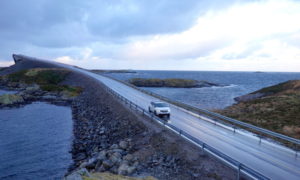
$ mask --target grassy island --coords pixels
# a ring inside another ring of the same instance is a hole
[[[296,138],[300,139],[300,80],[292,80],[273,86],[267,87],[249,94],[236,98],[239,103],[218,112],[224,115],[261,127],[280,133]]]
[[[133,78],[127,81],[130,81],[128,82],[138,87],[163,87],[182,88],[193,88],[202,87],[219,86],[216,84],[204,81],[200,81],[189,79],[159,79],[153,78],[149,79],[143,78]]]

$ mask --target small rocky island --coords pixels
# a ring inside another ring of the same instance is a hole
[[[151,79],[143,78],[131,78],[133,79],[129,79],[128,82],[138,87],[163,87],[182,88],[200,88],[205,87],[220,86],[220,85],[213,83],[205,81],[199,81],[191,79],[174,79],[176,78],[169,79],[165,79],[149,78]]]

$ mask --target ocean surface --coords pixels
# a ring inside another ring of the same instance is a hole
[[[131,78],[179,78],[199,80],[203,80],[223,85],[223,87],[188,88],[142,88],[144,89],[153,92],[171,99],[193,105],[197,107],[211,110],[216,109],[222,109],[235,103],[234,98],[258,90],[262,88],[280,83],[289,80],[300,79],[300,73],[271,72],[228,72],[206,71],[137,71],[137,73],[112,73],[106,74],[121,80],[127,80]]]
[[[42,180],[40,179],[50,180],[61,179],[66,172],[69,166],[72,162],[72,158],[70,153],[72,140],[72,115],[70,107],[57,106],[41,102],[37,102],[20,108],[4,109],[0,109],[0,180]]]

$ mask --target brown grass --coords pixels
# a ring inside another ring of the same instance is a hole
[[[268,92],[267,90],[273,91],[273,94],[268,96],[253,100],[245,102],[241,102],[218,112],[226,116],[246,122],[263,128],[290,136],[296,138],[300,138],[300,81],[295,80],[282,83],[276,86],[268,87],[256,92]]]

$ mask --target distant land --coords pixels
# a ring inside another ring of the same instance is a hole
[[[106,70],[92,69],[94,70],[89,70],[95,73],[136,73],[136,71],[132,70],[125,70],[127,69],[123,70],[122,69],[118,70]]]
[[[264,88],[246,95],[235,98],[238,103],[217,112],[226,116],[240,120],[251,124],[296,138],[300,139],[300,80],[291,80],[276,85]]]

